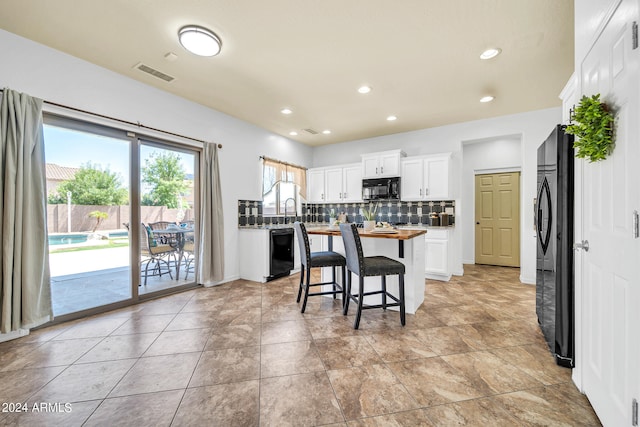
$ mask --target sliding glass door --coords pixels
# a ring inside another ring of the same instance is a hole
[[[49,258],[54,316],[61,316],[127,300],[132,297],[130,254],[130,241],[127,227],[130,209],[129,173],[130,169],[129,153],[130,140],[104,134],[59,126],[44,125],[48,205],[47,214],[49,238]]]
[[[54,316],[63,320],[133,303],[138,299],[196,285],[195,270],[197,242],[198,177],[199,151],[166,141],[141,137],[133,133],[57,116],[46,116],[44,131],[48,203],[47,214],[49,241],[49,258]]]
[[[198,153],[191,150],[145,140],[141,140],[140,151],[140,209],[141,229],[140,233],[141,253],[140,260],[141,268],[139,293],[144,294],[164,289],[182,286],[193,282],[195,277],[196,219],[196,179],[198,159]]]

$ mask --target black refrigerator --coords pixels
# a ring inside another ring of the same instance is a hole
[[[572,368],[574,364],[574,282],[573,253],[574,177],[573,136],[564,132],[565,126],[558,124],[538,149],[536,220],[537,248],[536,277],[536,310],[541,330],[558,365]]]

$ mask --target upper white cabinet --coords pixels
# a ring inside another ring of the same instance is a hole
[[[400,150],[393,150],[389,151],[373,153],[362,155],[362,178],[370,178],[393,177],[400,176],[400,164],[401,158],[405,156],[405,153]]]
[[[451,198],[449,187],[450,183],[450,165],[451,153],[420,157],[412,157],[401,160],[401,199],[407,201],[432,200],[443,200]]]
[[[325,202],[326,195],[325,192],[325,168],[319,168],[317,169],[307,169],[307,201],[314,203],[320,203]]]
[[[362,171],[360,163],[335,167],[309,169],[307,173],[308,201],[314,203],[324,203],[357,202],[362,200]]]
[[[356,164],[349,166],[345,166],[343,169],[343,177],[342,186],[343,190],[342,199],[343,202],[355,202],[362,201],[362,168],[360,164]]]

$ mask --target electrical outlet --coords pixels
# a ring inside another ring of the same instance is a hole
[[[421,216],[422,214],[422,207],[418,207],[417,210],[417,215]]]
[[[250,209],[249,207],[245,207],[245,216],[249,216],[250,214]]]
[[[256,207],[252,207],[254,208],[251,208],[252,213],[250,214],[253,216],[257,216],[258,214],[258,208]]]

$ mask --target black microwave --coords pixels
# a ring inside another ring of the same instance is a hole
[[[363,200],[379,200],[383,199],[388,200],[400,200],[400,177],[392,177],[390,178],[364,179],[362,183],[362,196]]]

